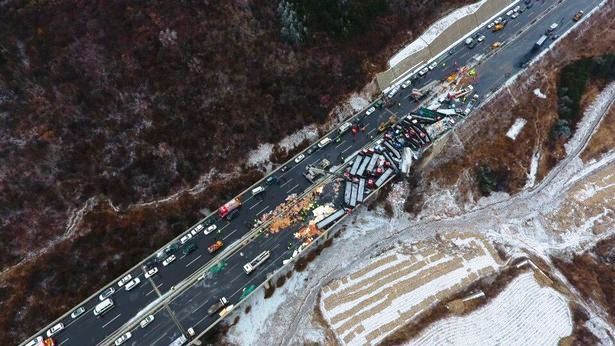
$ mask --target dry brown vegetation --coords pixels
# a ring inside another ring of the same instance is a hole
[[[612,238],[600,241],[596,246],[582,254],[572,254],[570,260],[564,258],[553,256],[553,262],[566,277],[581,293],[588,301],[594,302],[603,307],[608,314],[608,318],[611,323],[615,323],[615,278],[615,237],[610,237]]]
[[[592,159],[598,159],[603,154],[614,148],[615,148],[615,107],[611,107],[609,111],[602,121],[597,131],[593,135],[587,146],[581,154],[581,158],[585,163]]]
[[[199,208],[212,208],[258,179],[260,174],[245,170],[230,181],[218,174],[201,183],[206,187],[196,194],[180,193],[176,198],[157,205],[139,206],[134,203],[153,201],[193,186],[209,171],[233,172],[249,150],[266,141],[275,142],[309,123],[327,122],[329,111],[348,94],[361,88],[375,72],[383,69],[387,56],[445,11],[471,1],[435,1],[377,0],[387,6],[378,16],[370,16],[362,33],[340,38],[316,30],[302,45],[293,45],[282,39],[276,1],[153,1],[143,2],[51,1],[16,1],[0,2],[0,156],[8,163],[0,167],[0,268],[0,305],[4,309],[0,319],[0,344],[21,340],[57,317],[167,241],[200,217]],[[67,219],[88,200],[94,205],[74,232],[65,235]],[[118,213],[106,201],[119,208]]]
[[[455,139],[450,135],[441,153],[433,157],[426,157],[421,174],[421,182],[437,182],[442,186],[449,186],[459,182],[464,182],[460,188],[471,188],[474,196],[481,195],[474,177],[478,167],[485,165],[492,169],[496,177],[496,191],[517,192],[525,185],[533,151],[538,150],[542,152],[536,181],[540,181],[557,162],[564,157],[563,139],[553,140],[550,136],[551,129],[558,117],[557,96],[557,82],[560,70],[568,64],[578,59],[601,55],[611,52],[615,42],[615,23],[610,16],[611,11],[614,6],[611,2],[599,13],[565,38],[561,42],[536,64],[532,66],[510,87],[506,88],[472,116],[456,131],[464,145],[463,151]],[[518,116],[527,120],[525,127],[514,141],[504,135]],[[593,81],[594,88],[590,87],[582,100],[582,106],[586,105],[602,84],[598,81]],[[548,98],[544,99],[536,97],[531,91],[539,87]],[[409,201],[408,209],[416,208],[414,201]],[[420,184],[419,189],[426,189],[426,184]],[[470,173],[464,176],[464,172]]]

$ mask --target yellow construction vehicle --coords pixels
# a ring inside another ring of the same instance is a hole
[[[378,128],[379,132],[383,132],[385,131],[391,126],[396,124],[398,119],[397,118],[395,115],[391,115],[388,120],[389,121],[383,122],[381,123]]]
[[[492,30],[494,32],[496,32],[503,29],[505,26],[505,24],[503,23],[499,23],[495,25]]]

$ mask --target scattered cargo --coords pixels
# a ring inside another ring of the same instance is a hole
[[[391,126],[397,123],[397,118],[395,115],[391,115],[387,121],[380,124],[378,128],[379,132],[383,132]]]
[[[215,314],[217,312],[225,306],[225,305],[229,303],[225,297],[221,297],[217,302],[210,306],[210,307],[208,310],[208,314],[211,315]]]
[[[212,244],[208,246],[208,251],[209,253],[213,253],[220,249],[224,245],[222,241],[221,240],[217,240]]]

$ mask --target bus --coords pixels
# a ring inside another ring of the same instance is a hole
[[[243,268],[247,275],[248,274],[249,274],[266,260],[270,257],[271,252],[268,249],[260,254],[250,262],[244,265]]]
[[[93,312],[95,316],[99,316],[105,313],[109,310],[114,307],[114,302],[109,298],[107,298],[100,303],[96,305],[93,311]]]

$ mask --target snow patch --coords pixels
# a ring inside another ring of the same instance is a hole
[[[411,55],[422,49],[426,48],[433,41],[445,30],[460,19],[468,15],[475,13],[487,0],[478,1],[480,2],[465,6],[456,10],[432,24],[420,37],[404,47],[391,58],[388,63],[389,67],[393,67]]]
[[[538,166],[540,159],[540,154],[539,150],[535,150],[532,156],[532,160],[531,160],[529,172],[527,176],[528,179],[524,187],[525,190],[534,186],[536,181],[536,177]]]
[[[368,100],[355,94],[355,95],[351,96],[348,102],[349,102],[350,106],[352,107],[353,111],[358,112],[366,108],[370,103]]]
[[[513,140],[515,140],[518,135],[521,131],[527,122],[528,121],[523,118],[517,118],[514,123],[505,135]]]
[[[535,94],[538,98],[545,99],[546,99],[547,96],[543,93],[542,92],[540,89],[541,88],[537,88],[533,90],[534,96]]]
[[[486,306],[463,317],[455,317],[440,321],[431,326],[416,339],[410,342],[414,345],[440,345],[444,344],[457,345],[557,345],[560,339],[571,334],[573,323],[567,301],[560,293],[549,287],[541,287],[536,281],[532,273],[524,273],[514,280],[491,302]]]
[[[269,143],[260,144],[258,148],[251,151],[248,155],[248,165],[257,166],[261,164],[265,164],[269,162],[269,159],[273,151],[274,144]]]

